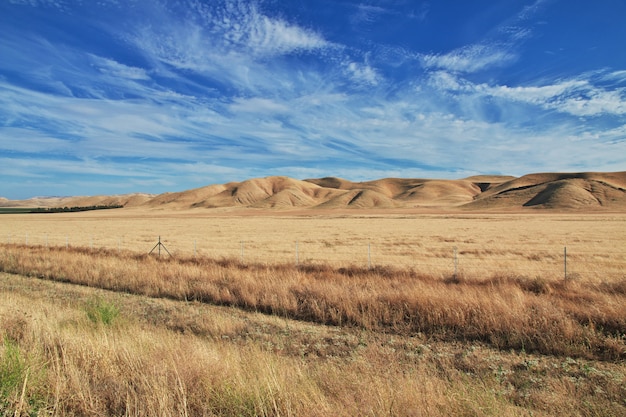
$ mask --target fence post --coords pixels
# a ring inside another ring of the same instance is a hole
[[[197,255],[197,240],[194,240],[194,259]]]
[[[564,246],[563,249],[563,277],[567,282],[567,246]]]
[[[170,257],[172,256],[168,249],[167,249],[163,243],[161,243],[161,239],[159,235],[158,240],[158,242],[152,249],[149,253],[150,256],[154,250],[158,248],[158,255],[160,258],[161,254],[161,246],[165,250]]]
[[[241,262],[243,265],[244,261],[244,242],[243,240],[240,242],[241,246]]]
[[[458,278],[457,277],[458,271],[458,253],[456,245],[454,248],[454,279]]]
[[[371,269],[371,244],[372,243],[368,242],[368,269]]]
[[[298,240],[296,240],[295,244],[296,266],[299,266],[299,251]]]

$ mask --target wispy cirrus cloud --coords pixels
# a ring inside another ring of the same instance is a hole
[[[390,13],[386,8],[377,5],[367,4],[362,3],[355,6],[355,10],[351,17],[352,23],[360,25],[363,24],[372,24],[379,20],[379,18],[383,15]]]
[[[291,71],[286,71],[282,61],[301,54],[323,54],[338,47],[313,30],[305,28],[276,17],[271,17],[261,12],[257,3],[234,0],[212,3],[192,1],[188,3],[194,12],[190,14],[174,14],[164,5],[154,8],[150,17],[133,29],[116,35],[132,45],[149,62],[154,66],[156,74],[186,83],[192,79],[179,71],[191,71],[218,88],[231,88],[256,94],[260,90],[270,90],[280,86],[289,87],[298,82]],[[192,88],[206,88],[206,84]]]
[[[482,44],[475,44],[462,47],[445,54],[432,54],[422,55],[420,59],[423,66],[428,69],[443,69],[456,72],[474,72],[495,66],[504,66],[517,59],[517,55],[504,45]]]
[[[595,85],[588,81],[570,80],[558,84],[538,87],[514,87],[500,86],[493,88],[484,88],[486,93],[495,97],[502,97],[512,100],[539,105],[546,109],[550,109],[576,116],[626,115],[626,88],[609,91]]]
[[[540,107],[547,110],[553,110],[575,116],[617,116],[626,114],[626,81],[622,77],[621,72],[605,74],[600,73],[583,75],[576,78],[567,79],[541,85],[523,86],[490,85],[485,83],[477,84],[471,82],[452,73],[444,71],[439,71],[430,75],[430,84],[440,90],[460,93],[474,97],[478,100],[490,97],[501,99],[511,103],[522,103]],[[603,79],[612,79],[616,82],[622,81],[622,86],[607,89],[600,84]]]
[[[308,9],[266,0],[226,0],[220,1],[174,0],[92,3],[68,0],[20,2],[20,16],[30,19],[30,7],[43,8],[33,15],[41,17],[56,13],[60,23],[45,19],[45,25],[25,29],[17,25],[0,39],[0,93],[0,164],[16,185],[21,172],[42,183],[52,175],[76,182],[82,171],[86,177],[82,183],[134,191],[147,187],[185,188],[267,175],[289,175],[301,178],[334,175],[359,180],[388,176],[462,177],[486,171],[520,175],[535,170],[563,170],[592,165],[596,169],[622,169],[626,145],[624,127],[626,72],[618,68],[553,76],[551,71],[528,77],[503,77],[498,69],[510,65],[516,72],[524,58],[521,45],[534,34],[533,16],[546,5],[540,0],[495,27],[484,30],[482,39],[451,49],[425,53],[409,41],[409,31],[397,42],[381,43],[389,35],[366,36],[377,29],[375,22],[396,22],[403,28],[430,23],[430,6],[398,8],[387,2],[370,3],[378,6],[340,6],[347,13],[340,21],[355,25],[338,37],[332,24],[315,25],[317,3],[306,4],[315,13],[300,17]],[[353,43],[349,35],[358,30],[363,39]]]
[[[465,45],[445,53],[421,54],[419,58],[423,68],[430,69],[452,71],[460,73],[473,73],[493,67],[504,67],[516,61],[519,57],[518,46],[532,35],[532,29],[527,22],[533,15],[539,12],[548,0],[537,0],[531,5],[526,6],[509,20],[504,22],[494,30],[495,35],[489,36],[480,42]]]
[[[349,78],[357,85],[375,86],[378,85],[382,77],[376,69],[370,65],[366,63],[362,63],[351,61],[343,65]]]
[[[112,77],[118,80],[120,79],[131,80],[149,80],[150,78],[145,69],[126,65],[118,62],[112,59],[106,58],[91,54],[88,54],[88,56],[101,73],[107,76]]]
[[[303,51],[315,51],[329,46],[329,42],[316,32],[291,24],[281,19],[271,18],[260,13],[252,3],[248,8],[245,8],[241,14],[232,16],[233,20],[230,25],[223,26],[223,36],[230,42],[243,47],[248,52],[254,56],[270,56],[286,54]]]
[[[228,0],[224,2],[211,3],[191,1],[189,6],[195,13],[187,15],[177,15],[170,12],[165,4],[152,10],[151,21],[158,21],[161,27],[155,27],[152,23],[138,28],[134,41],[142,48],[147,45],[156,57],[177,67],[200,70],[211,65],[213,60],[219,57],[223,60],[236,58],[240,60],[258,59],[294,53],[318,51],[332,46],[322,35],[314,31],[262,13],[256,3],[239,0]]]

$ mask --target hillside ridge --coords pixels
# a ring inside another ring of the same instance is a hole
[[[621,172],[535,173],[519,177],[490,175],[478,175],[456,180],[408,178],[386,178],[370,181],[356,182],[336,177],[329,177],[299,180],[285,176],[272,176],[222,184],[215,184],[179,192],[171,192],[155,195],[138,193],[112,196],[91,196],[40,198],[19,201],[0,198],[0,207],[67,207],[105,205],[120,205],[126,208],[139,207],[153,209],[168,209],[172,210],[226,208],[250,208],[275,210],[298,209],[443,209],[451,209],[473,211],[506,210],[601,210],[626,211],[626,170]]]

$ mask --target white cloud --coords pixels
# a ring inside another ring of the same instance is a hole
[[[446,71],[441,70],[429,74],[428,80],[428,84],[432,86],[436,89],[442,91],[465,91],[473,89],[474,87],[466,81],[451,73]]]
[[[357,4],[355,13],[352,15],[351,19],[353,23],[360,24],[372,24],[379,20],[380,16],[389,12],[380,6],[376,6],[368,4]]]
[[[427,54],[420,57],[422,64],[425,68],[443,69],[456,72],[476,72],[483,69],[495,66],[503,66],[509,64],[515,60],[517,56],[505,47],[501,46],[481,44],[475,44],[460,48],[446,54]]]
[[[626,83],[626,70],[620,70],[618,71],[614,71],[603,75],[601,79],[615,81],[617,82]]]
[[[626,115],[626,91],[606,91],[592,86],[582,91],[580,95],[575,95],[572,97],[567,97],[556,103],[548,103],[547,107],[551,107],[561,112],[569,113],[573,115],[582,116],[615,115]]]
[[[492,87],[484,85],[478,86],[478,90],[488,95],[541,106],[545,109],[550,109],[577,116],[622,115],[626,114],[626,89],[620,89],[609,91],[601,87],[592,84],[589,80],[579,79],[573,79],[549,85],[524,87],[514,87],[500,86]]]
[[[255,4],[236,0],[228,0],[224,2],[192,2],[194,12],[192,16],[178,16],[159,6],[152,9],[144,24],[137,25],[130,34],[118,33],[119,37],[123,38],[133,45],[154,68],[154,74],[180,81],[182,76],[188,79],[181,71],[191,71],[211,80],[221,87],[235,88],[238,94],[256,94],[282,87],[289,87],[290,83],[295,82],[293,73],[283,66],[283,60],[288,60],[291,54],[312,53],[323,53],[330,48],[337,48],[316,32],[288,21],[263,14]]]
[[[89,56],[93,62],[103,74],[113,77],[131,80],[149,80],[150,78],[145,69],[125,65],[111,59],[100,57],[89,53]]]
[[[315,51],[331,45],[317,32],[279,18],[269,16],[260,11],[257,3],[238,0],[228,0],[218,3],[204,3],[192,0],[191,5],[197,14],[197,18],[192,21],[194,26],[194,36],[199,36],[205,40],[207,47],[221,49],[259,56],[272,56],[305,51]],[[190,22],[169,22],[175,31],[177,26]],[[192,43],[196,44],[199,39],[192,39]]]
[[[349,77],[357,84],[369,85],[374,86],[378,85],[381,78],[376,69],[371,66],[367,64],[362,64],[355,62],[350,62],[346,64],[346,70]]]
[[[244,21],[244,26],[240,27],[244,32],[242,38],[248,47],[249,51],[257,55],[277,55],[300,51],[306,51],[320,49],[325,47],[329,44],[322,37],[313,31],[307,30],[291,24],[279,19],[274,19],[258,14],[254,8]]]
[[[527,21],[538,12],[547,0],[537,0],[531,5],[525,6],[520,12],[494,29],[494,32],[498,34],[498,40],[489,37],[480,42],[463,46],[446,53],[432,54],[423,54],[419,57],[423,67],[427,69],[438,69],[462,73],[474,73],[489,68],[506,66],[518,60],[519,54],[516,47],[523,41],[529,38],[533,32]]]
[[[262,114],[269,113],[273,114],[286,113],[289,111],[289,107],[274,100],[263,98],[252,98],[248,99],[240,98],[236,98],[229,108],[234,113],[239,113],[243,112],[248,113]]]
[[[9,3],[20,5],[24,5],[33,7],[46,6],[64,10],[67,6],[66,2],[62,0],[9,0]]]
[[[542,6],[543,6],[551,0],[536,0],[533,4],[525,6],[522,10],[517,17],[520,20],[526,20],[534,16],[537,12],[541,10]]]
[[[444,71],[439,71],[430,75],[429,84],[439,90],[465,94],[470,96],[474,96],[476,100],[481,100],[485,97],[493,97],[506,100],[510,102],[524,103],[576,116],[590,116],[613,115],[617,116],[626,114],[626,87],[609,90],[594,84],[594,79],[581,77],[564,80],[549,84],[534,86],[518,86],[512,87],[504,85],[475,84],[454,74]],[[619,73],[610,73],[612,77],[620,77]],[[595,79],[603,79],[604,75],[596,75]]]

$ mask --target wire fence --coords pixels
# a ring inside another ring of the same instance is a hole
[[[503,246],[492,244],[486,247],[451,240],[432,244],[416,245],[405,242],[359,240],[340,243],[325,240],[303,239],[284,239],[279,242],[252,237],[247,239],[214,241],[210,240],[168,238],[163,236],[117,237],[91,235],[78,237],[43,234],[6,234],[6,244],[14,244],[53,247],[103,249],[141,253],[150,253],[155,256],[223,258],[236,259],[243,263],[270,264],[322,264],[340,267],[345,266],[375,267],[386,266],[403,269],[410,269],[427,274],[444,276],[487,277],[499,275],[529,277],[534,278],[609,281],[626,279],[626,250],[613,246],[609,251],[606,244],[599,248],[583,243],[564,246],[535,244],[511,245]]]

